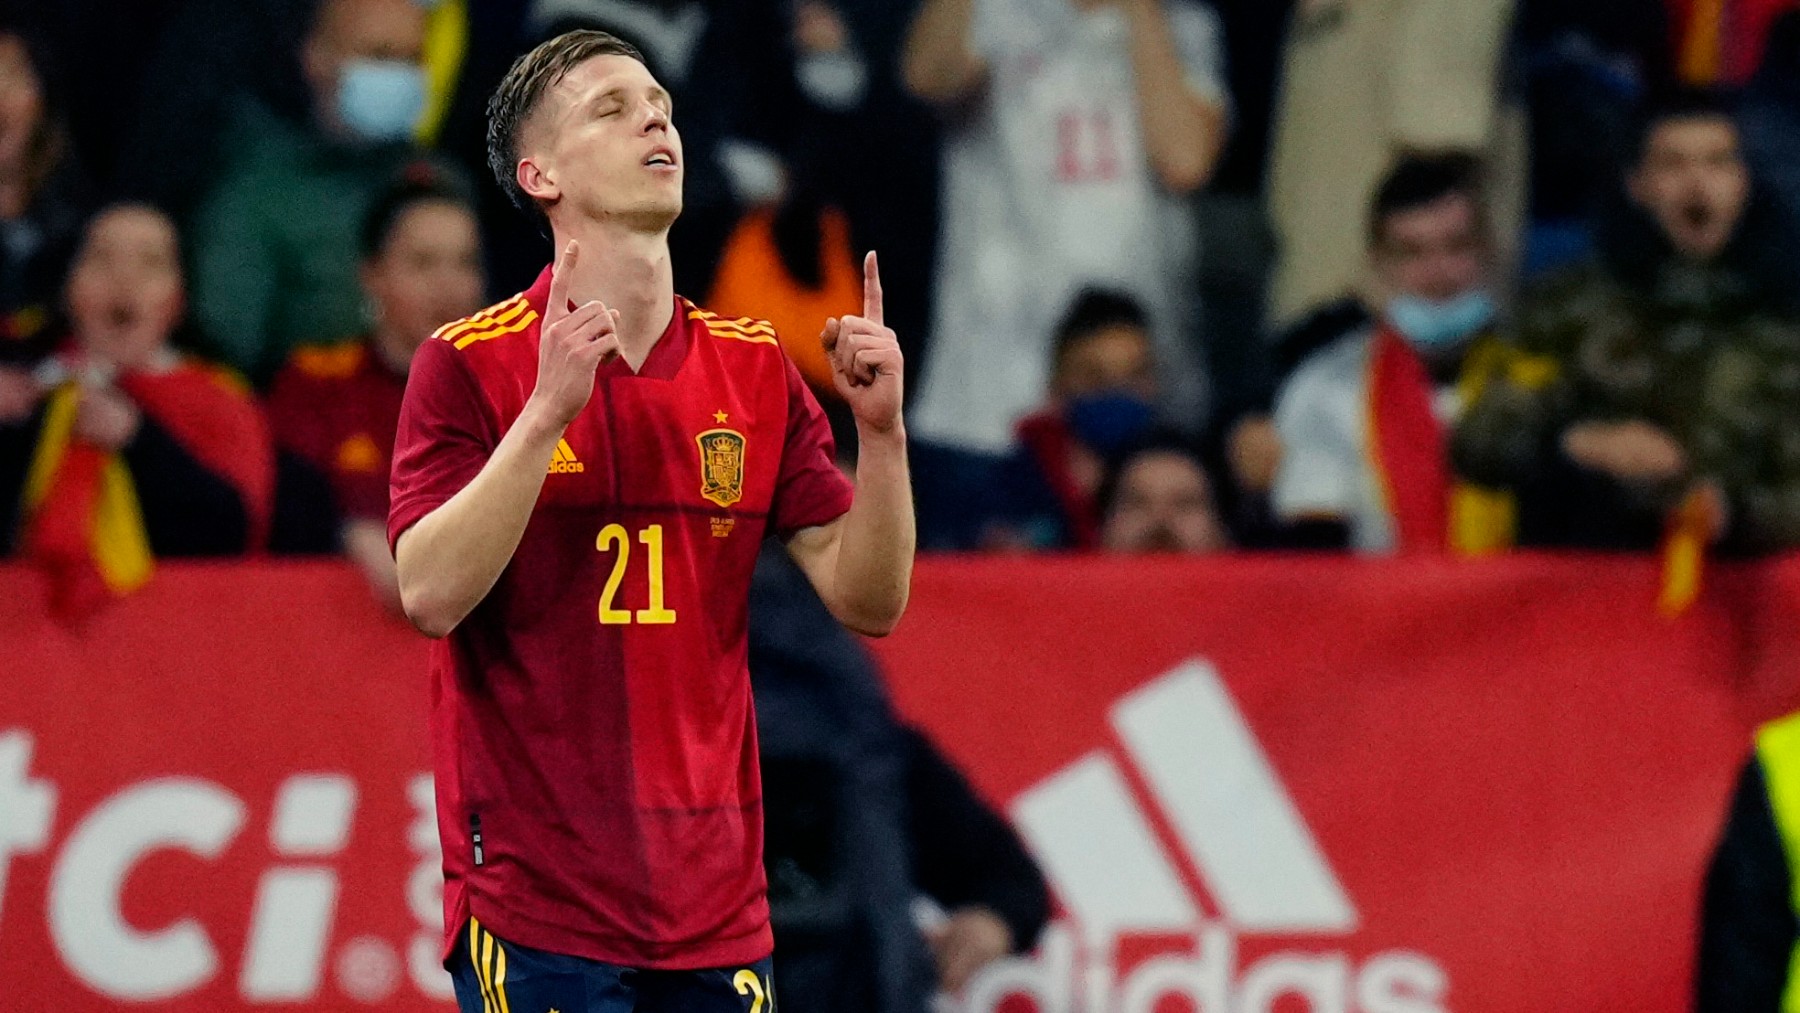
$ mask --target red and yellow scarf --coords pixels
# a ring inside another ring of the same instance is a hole
[[[28,470],[22,503],[24,519],[23,554],[49,576],[53,612],[66,619],[80,618],[144,585],[154,573],[154,562],[135,484],[121,454],[85,443],[74,431],[82,388],[69,382],[50,394],[41,433]],[[273,499],[273,458],[265,425],[256,406],[229,373],[184,360],[165,372],[127,374],[117,383],[147,417],[166,430],[203,465],[237,488],[251,517],[251,549],[259,549],[266,535]]]
[[[1492,554],[1510,547],[1516,538],[1516,510],[1512,495],[1457,480],[1450,471],[1447,430],[1434,409],[1435,387],[1419,355],[1390,325],[1379,325],[1371,344],[1364,387],[1368,464],[1394,530],[1397,549],[1401,554],[1446,553],[1467,556]],[[1496,338],[1484,336],[1468,351],[1457,387],[1465,407],[1475,401],[1505,355],[1505,348]]]

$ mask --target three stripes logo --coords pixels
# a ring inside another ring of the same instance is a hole
[[[432,336],[437,339],[451,342],[459,351],[476,343],[524,331],[539,320],[539,315],[530,305],[524,294],[520,293],[505,301],[461,320],[450,323],[438,329]]]
[[[1115,702],[1107,716],[1119,748],[1096,748],[1015,797],[1010,817],[1042,865],[1067,916],[1047,930],[1036,957],[997,965],[970,985],[966,1013],[991,1013],[1019,994],[1035,998],[1037,1013],[1153,1013],[1171,996],[1204,1013],[1253,1013],[1295,1009],[1371,1013],[1439,1013],[1449,983],[1440,967],[1422,954],[1400,951],[1374,955],[1357,967],[1345,951],[1276,953],[1239,968],[1237,940],[1241,935],[1345,937],[1358,931],[1357,910],[1212,664],[1193,658]],[[1127,969],[1115,965],[1122,938],[1192,939],[1192,952],[1160,956]],[[1188,884],[1197,884],[1213,903],[1209,914]]]
[[[578,474],[584,472],[585,466],[576,456],[566,439],[559,439],[547,471],[549,475],[566,474]]]

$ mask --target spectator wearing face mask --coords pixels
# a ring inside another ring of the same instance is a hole
[[[201,324],[229,361],[257,381],[267,380],[298,344],[341,340],[365,330],[369,323],[357,279],[359,230],[370,205],[401,167],[418,157],[412,139],[427,105],[427,81],[421,64],[427,12],[413,0],[324,0],[303,45],[300,57],[313,102],[310,124],[298,128],[254,103],[243,103],[220,181],[199,212],[194,240],[196,307]]]
[[[218,556],[239,554],[259,547],[266,527],[273,484],[272,453],[262,415],[236,379],[174,350],[170,342],[185,309],[176,228],[162,213],[141,205],[118,205],[94,217],[72,268],[65,293],[72,332],[62,351],[31,372],[0,367],[0,547],[40,566],[49,576],[55,609],[75,617],[148,581],[156,556]]]
[[[286,496],[278,521],[302,509],[339,520],[332,537],[365,574],[379,601],[400,611],[393,556],[387,545],[388,483],[395,435],[410,362],[419,346],[443,323],[470,315],[483,304],[484,279],[476,218],[467,196],[458,188],[428,176],[402,179],[378,200],[362,227],[360,281],[375,313],[371,330],[353,343],[300,347],[274,382],[268,402],[270,423],[287,468],[305,468],[326,479],[329,503],[299,503]],[[290,483],[289,488],[319,488],[316,481]]]
[[[1800,332],[1794,314],[1799,285],[1785,243],[1746,166],[1731,109],[1706,92],[1672,95],[1648,110],[1624,189],[1629,205],[1603,233],[1601,257],[1550,280],[1520,304],[1518,350],[1537,364],[1496,378],[1460,425],[1455,448],[1460,471],[1517,494],[1519,538],[1527,544],[1620,549],[1648,549],[1668,537],[1670,547],[1722,540],[1724,549],[1757,552],[1800,545],[1800,391]]]
[[[1097,499],[1107,460],[1147,433],[1156,423],[1157,380],[1146,312],[1134,298],[1111,290],[1087,289],[1078,294],[1057,329],[1049,405],[1019,422],[1016,432],[1017,448],[1000,483],[1009,501],[988,540],[990,547],[1092,549],[1100,543],[1101,513]]]
[[[1381,184],[1369,213],[1368,242],[1375,305],[1347,333],[1305,359],[1278,392],[1274,419],[1281,450],[1271,493],[1272,509],[1289,542],[1311,548],[1350,548],[1362,553],[1437,552],[1478,547],[1487,496],[1457,484],[1450,470],[1448,442],[1451,427],[1499,353],[1488,220],[1472,159],[1459,155],[1409,157],[1396,165]]]
[[[1102,514],[1101,545],[1106,552],[1135,554],[1168,553],[1199,555],[1229,551],[1231,542],[1218,512],[1212,483],[1201,452],[1188,441],[1173,433],[1153,433],[1129,447],[1114,460],[1100,488],[1099,499]]]

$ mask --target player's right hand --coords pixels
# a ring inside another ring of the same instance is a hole
[[[532,399],[542,404],[556,422],[567,427],[591,399],[597,366],[621,352],[617,329],[618,313],[596,300],[572,307],[567,294],[579,253],[578,242],[570,240],[554,265],[547,305],[541,323],[538,373]]]

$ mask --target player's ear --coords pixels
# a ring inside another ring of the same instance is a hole
[[[560,197],[560,189],[538,163],[531,158],[521,158],[516,167],[515,177],[519,186],[527,195],[540,202],[553,202]]]

